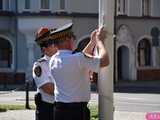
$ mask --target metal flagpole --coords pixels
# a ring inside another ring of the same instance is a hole
[[[99,26],[100,26],[104,25],[105,28],[108,32],[107,38],[105,41],[105,45],[109,55],[110,61],[110,65],[106,67],[101,69],[99,75],[98,85],[99,95],[99,119],[102,120],[113,120],[113,110],[114,112],[113,103],[113,73],[114,55],[114,44],[113,40],[114,20],[114,9],[115,5],[114,0],[99,0]]]

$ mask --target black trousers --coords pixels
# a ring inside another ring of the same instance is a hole
[[[55,119],[53,120],[90,120],[90,112],[87,106],[87,103],[82,102],[78,103],[66,103],[56,102],[55,105],[54,109]]]
[[[54,120],[54,104],[49,103],[41,101],[37,107],[36,105],[36,120]]]

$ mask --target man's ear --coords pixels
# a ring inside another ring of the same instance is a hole
[[[65,37],[65,41],[69,41],[71,39],[69,37]]]
[[[41,49],[44,54],[46,48],[44,47],[41,48]]]

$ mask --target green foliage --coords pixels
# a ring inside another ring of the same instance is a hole
[[[98,120],[98,106],[96,105],[93,105],[89,106],[89,107],[91,114],[91,120]]]
[[[5,111],[10,110],[24,110],[25,109],[25,105],[19,105],[5,104],[0,104],[0,112],[3,112],[5,109]],[[30,105],[31,110],[32,109],[35,109],[35,105]]]

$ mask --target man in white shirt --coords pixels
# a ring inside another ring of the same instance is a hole
[[[91,35],[91,40],[87,46],[83,51],[82,53],[71,54],[74,47],[74,39],[75,37],[71,29],[72,29],[72,23],[70,23],[66,25],[56,30],[51,33],[50,38],[55,41],[54,42],[55,45],[58,49],[57,53],[51,57],[50,63],[49,65],[51,72],[55,79],[55,92],[54,90],[55,98],[55,107],[54,111],[55,115],[55,120],[90,120],[90,113],[88,108],[87,107],[87,103],[89,102],[90,98],[90,85],[89,74],[88,74],[90,70],[96,72],[98,72],[101,66],[102,67],[106,66],[109,64],[109,60],[108,55],[105,49],[103,41],[105,38],[105,32],[102,27],[100,30],[95,30]],[[96,44],[99,50],[99,57],[96,57],[92,56],[92,51]]]
[[[52,40],[47,38],[50,34],[50,30],[47,28],[43,27],[39,29],[36,35],[36,42],[40,47],[44,56],[36,61],[33,66],[33,78],[36,84],[37,88],[37,94],[35,95],[36,111],[36,120],[54,120],[54,111],[53,113],[54,105],[54,79],[50,73],[49,68],[49,61],[51,56],[56,53],[57,50],[54,45]]]

